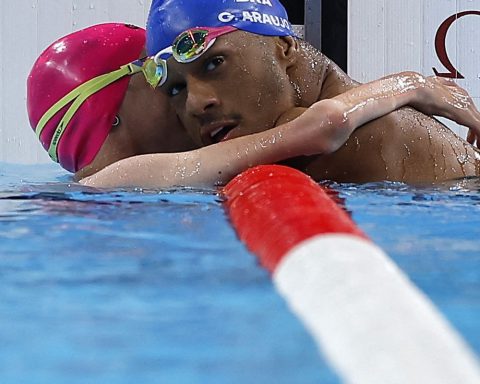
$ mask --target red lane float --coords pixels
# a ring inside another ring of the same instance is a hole
[[[262,166],[250,169],[236,178],[223,189],[223,194],[226,198],[226,205],[232,222],[241,240],[245,242],[252,252],[259,256],[263,265],[272,273],[283,255],[294,246],[307,239],[317,234],[336,233],[345,233],[366,238],[362,231],[356,226],[350,218],[328,195],[325,190],[304,174],[287,167],[275,165],[276,166]]]
[[[222,191],[225,198],[225,207],[240,238],[270,272],[277,289],[310,332],[338,375],[346,382],[359,383],[480,383],[480,370],[475,357],[461,338],[426,297],[422,294],[379,248],[374,245],[353,222],[345,211],[335,203],[325,190],[304,174],[288,167],[273,165],[253,168],[236,177]]]

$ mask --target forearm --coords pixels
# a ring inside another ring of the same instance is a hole
[[[424,77],[413,72],[403,72],[396,74],[390,75],[378,80],[363,84],[333,98],[335,100],[343,103],[346,111],[345,118],[349,120],[349,123],[354,129],[368,122],[385,115],[404,106],[419,102],[419,93],[425,86],[426,82]]]
[[[373,82],[361,85],[343,94],[337,96],[332,100],[339,100],[348,110],[345,117],[351,130],[377,118],[385,115],[404,106],[411,106],[427,116],[441,116],[469,128],[475,137],[480,137],[480,113],[472,99],[466,90],[459,86],[452,80],[434,76],[425,77],[415,72],[404,72],[388,76]]]
[[[179,153],[165,153],[142,155],[136,156],[121,160],[80,181],[80,183],[87,186],[107,188],[122,187],[166,188],[176,186],[211,186],[225,183],[241,172],[254,165],[274,163],[284,159],[304,154],[306,148],[304,137],[301,133],[302,129],[297,130],[290,124],[285,124],[279,127],[263,132],[234,139],[187,152]],[[303,131],[310,130],[309,125]]]
[[[321,120],[321,116],[327,111],[328,116],[322,118],[329,123],[324,126],[323,131],[319,137],[322,141],[322,146],[312,153],[332,153],[341,147],[355,130],[366,123],[388,114],[404,106],[416,103],[423,103],[419,95],[421,91],[425,86],[425,77],[413,72],[404,72],[385,77],[381,79],[360,85],[330,99],[322,100],[314,104],[299,118],[295,122],[299,124],[315,124]]]

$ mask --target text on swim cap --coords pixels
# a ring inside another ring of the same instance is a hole
[[[273,25],[291,30],[290,22],[286,19],[278,16],[258,12],[254,11],[253,12],[247,11],[243,11],[242,16],[238,17],[233,14],[229,12],[223,12],[218,15],[218,20],[224,23],[228,23],[234,20],[239,21]]]
[[[255,3],[263,5],[267,5],[271,7],[273,7],[270,1],[271,0],[235,0],[236,3],[242,3],[246,2]]]

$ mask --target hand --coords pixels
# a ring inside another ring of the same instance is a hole
[[[445,117],[470,129],[467,140],[472,146],[475,142],[480,149],[480,113],[466,90],[459,86],[451,79],[434,76],[425,78],[425,86],[421,88],[416,102],[409,104],[418,110],[428,115],[435,115]]]

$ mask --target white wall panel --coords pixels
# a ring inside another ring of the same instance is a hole
[[[423,31],[423,9],[422,2],[418,0],[397,0],[391,1],[387,0],[385,3],[385,14],[384,18],[385,26],[385,31],[383,44],[385,57],[385,72],[388,73],[398,72],[407,69],[420,70],[422,65],[422,56],[417,53],[422,49],[424,40]],[[409,63],[408,67],[404,67],[403,63]],[[395,40],[390,38],[394,36],[398,37]],[[415,18],[410,16],[415,14]],[[408,13],[404,12],[408,9]]]
[[[3,154],[3,139],[5,135],[4,124],[4,109],[3,107],[5,98],[4,85],[4,72],[3,57],[6,57],[7,52],[5,51],[3,42],[2,37],[4,34],[4,17],[5,13],[4,9],[5,5],[5,2],[0,2],[0,162],[1,160],[1,154]]]
[[[436,34],[441,24],[449,17],[457,13],[457,0],[424,0],[425,16],[423,21],[425,38],[424,43],[423,50],[418,53],[423,56],[424,64],[421,70],[422,73],[427,74],[433,74],[433,67],[440,73],[447,71],[440,62],[435,52],[435,40]],[[450,60],[456,67],[457,63],[457,46],[456,42],[457,38],[456,30],[454,25],[447,35],[447,45]]]
[[[44,150],[42,149],[29,125],[26,110],[26,78],[36,58],[53,41],[66,34],[93,24],[103,22],[126,22],[144,26],[152,0],[16,0],[14,1],[0,1],[0,161],[19,163],[33,163],[50,161]]]
[[[385,29],[385,0],[350,0],[348,7],[348,26],[349,36],[348,47],[349,45],[348,60],[349,72],[357,80],[363,82],[383,76],[385,72],[385,61],[386,57],[384,53]]]
[[[2,1],[1,6],[1,58],[2,87],[0,104],[2,111],[1,133],[2,137],[0,151],[0,158],[7,158],[13,161],[36,161],[37,157],[36,151],[31,151],[32,133],[28,131],[27,117],[25,106],[25,86],[26,76],[35,57],[37,38],[37,0],[21,0],[16,2]]]
[[[480,98],[480,15],[469,15],[457,20],[457,38],[459,49],[458,54],[458,70],[466,77],[462,83],[467,89],[471,90],[473,96]],[[480,11],[480,0],[458,0],[458,12],[472,10]]]

